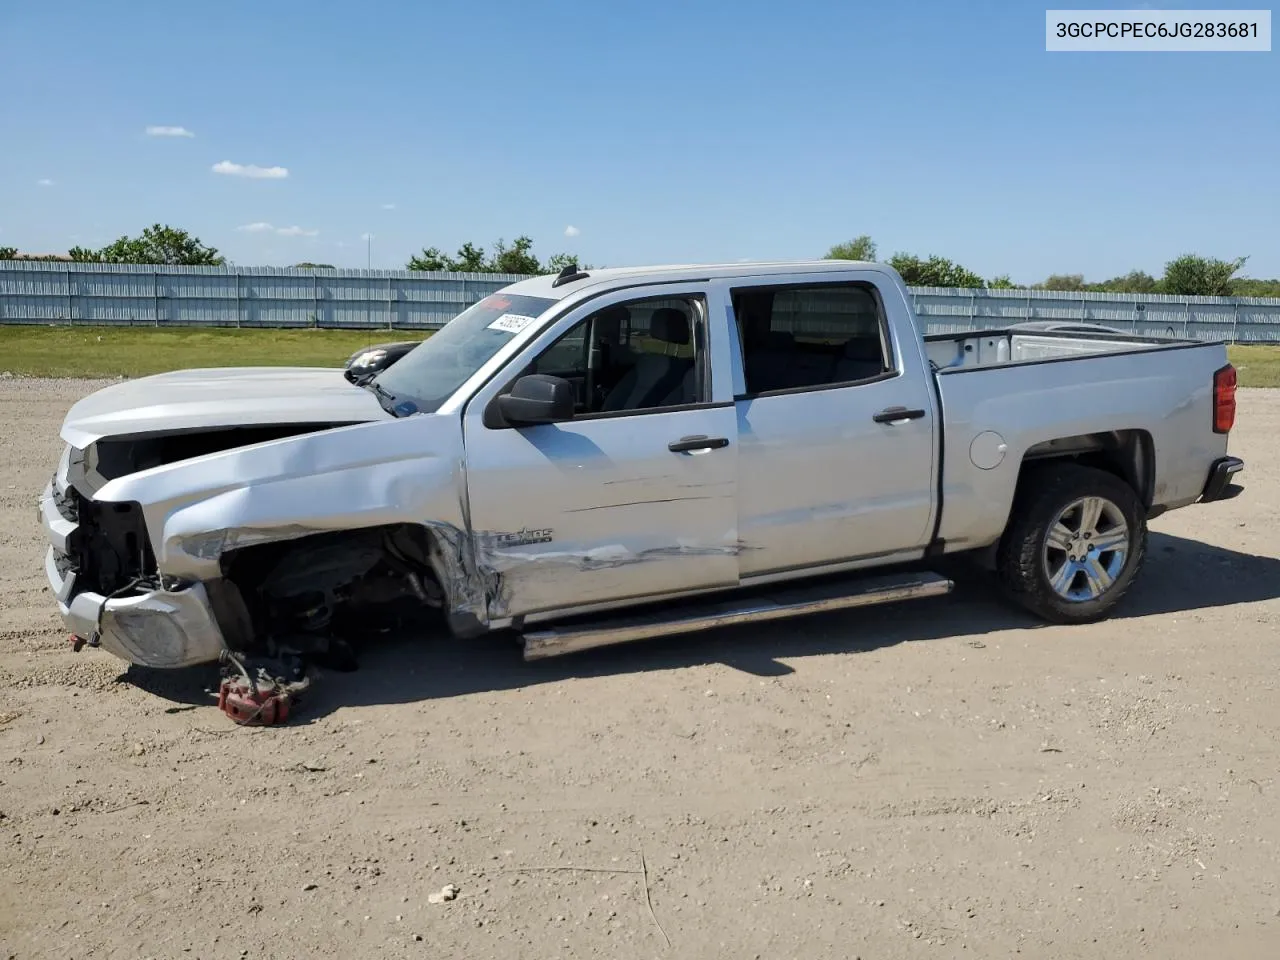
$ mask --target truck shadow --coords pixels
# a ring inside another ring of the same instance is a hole
[[[451,645],[438,637],[392,635],[372,642],[362,649],[360,669],[352,674],[326,674],[298,709],[297,723],[317,719],[343,707],[416,702],[524,687],[570,679],[677,669],[720,663],[764,678],[795,672],[785,661],[812,656],[864,652],[908,642],[936,640],[971,641],[999,631],[1042,629],[1046,624],[1006,603],[997,593],[989,576],[968,563],[953,562],[933,567],[956,581],[955,591],[946,597],[712,630],[705,633],[635,642],[536,662],[524,662],[514,635],[503,633]],[[1243,553],[1153,531],[1150,536],[1148,560],[1140,579],[1109,622],[1162,614],[1210,609],[1280,598],[1280,559]],[[210,704],[210,687],[217,687],[216,669],[157,671],[131,667],[119,679],[172,702]]]

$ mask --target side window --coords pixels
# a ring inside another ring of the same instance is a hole
[[[524,372],[553,375],[567,378],[584,377],[587,371],[588,357],[586,349],[585,326],[578,325],[535,360]]]
[[[572,381],[577,391],[579,415],[671,407],[703,402],[704,359],[697,346],[705,312],[700,297],[647,298],[604,308],[574,325],[522,372],[561,376]]]
[[[733,303],[742,339],[747,394],[752,395],[772,391],[854,383],[878,377],[892,367],[887,353],[882,310],[873,290],[865,284],[840,284],[780,289],[742,288],[732,291]]]

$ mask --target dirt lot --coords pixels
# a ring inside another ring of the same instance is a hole
[[[0,957],[826,957],[1280,957],[1280,784],[1277,774],[1280,578],[1280,392],[1243,391],[1233,450],[1248,460],[1243,497],[1156,520],[1147,571],[1115,620],[1087,628],[1042,628],[999,604],[971,574],[953,597],[524,664],[510,642],[492,638],[454,649],[439,641],[404,639],[369,654],[362,671],[327,681],[294,727],[236,729],[211,705],[205,672],[148,676],[97,652],[70,653],[44,584],[35,499],[57,460],[57,427],[68,404],[96,385],[83,381],[0,381],[0,945]],[[433,905],[427,896],[450,882],[460,889],[454,901]]]

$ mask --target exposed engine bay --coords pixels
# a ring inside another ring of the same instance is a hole
[[[344,422],[332,423],[291,423],[241,426],[167,433],[105,437],[88,446],[81,461],[72,460],[68,476],[69,482],[90,496],[107,481],[136,472],[241,447],[351,425]]]

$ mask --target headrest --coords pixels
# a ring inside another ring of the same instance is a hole
[[[844,358],[850,360],[881,363],[883,359],[879,337],[856,337],[846,342],[843,351]]]
[[[666,343],[679,345],[688,344],[690,340],[690,330],[688,318],[680,311],[673,308],[661,308],[654,311],[650,320],[650,337]]]

